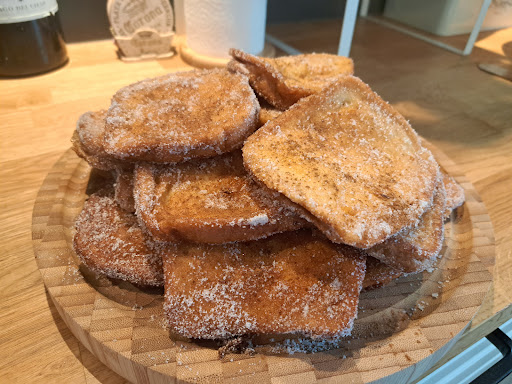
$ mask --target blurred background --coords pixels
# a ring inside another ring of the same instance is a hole
[[[67,43],[112,38],[109,29],[109,24],[106,11],[106,0],[91,0],[87,1],[65,0],[58,0],[60,17]],[[267,25],[292,22],[342,18],[346,2],[337,0],[317,0],[313,2],[309,0],[267,0]],[[371,5],[371,12],[382,12],[384,8],[384,0],[372,0]]]
[[[74,42],[107,39],[112,37],[109,31],[109,25],[106,10],[106,0],[91,0],[87,1],[65,0],[59,0],[60,17],[65,36],[67,42]],[[308,0],[267,0],[267,25],[307,21],[314,21],[330,19],[341,19],[344,13],[345,1],[339,0],[317,0],[313,2]],[[418,5],[423,4],[435,10],[445,7],[447,3],[457,3],[457,12],[460,18],[462,6],[476,16],[483,0],[433,0],[429,1],[417,0],[371,0],[368,14],[383,15],[387,6],[386,17],[407,17],[404,12],[408,13],[409,21],[415,22],[413,14],[411,17],[411,9],[418,8],[418,14],[423,20],[427,19],[423,10],[419,10]],[[512,26],[512,0],[493,0],[489,9],[486,21],[482,30],[488,29],[489,25],[493,23],[499,23],[498,27]],[[454,19],[450,21],[455,24],[461,21]],[[174,6],[174,0],[170,0],[170,4]],[[396,11],[401,8],[401,12]]]

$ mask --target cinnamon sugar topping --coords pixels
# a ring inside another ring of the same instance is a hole
[[[107,152],[117,158],[149,161],[162,163],[181,161],[196,157],[209,157],[230,151],[241,145],[243,141],[257,126],[259,111],[259,105],[245,75],[229,74],[226,70],[198,70],[171,74],[156,78],[144,80],[121,89],[114,96],[110,107],[107,113],[105,139]]]

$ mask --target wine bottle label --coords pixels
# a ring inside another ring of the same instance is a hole
[[[0,24],[5,24],[29,21],[46,17],[57,12],[58,9],[57,0],[2,0],[0,3]]]
[[[111,28],[114,36],[125,37],[134,36],[137,31],[150,29],[156,31],[160,34],[172,33],[174,24],[173,13],[169,0],[109,0],[107,7],[108,16],[111,24]]]

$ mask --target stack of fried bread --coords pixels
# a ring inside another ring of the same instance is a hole
[[[439,168],[439,164],[404,118],[353,74],[353,62],[347,58],[322,53],[269,59],[234,50],[227,69],[199,70],[170,74],[130,85],[117,91],[108,110],[86,113],[79,118],[72,140],[75,152],[95,168],[112,173],[113,182],[90,196],[77,220],[73,246],[79,258],[90,269],[114,279],[122,279],[141,286],[164,286],[164,309],[171,331],[184,337],[210,339],[269,334],[297,335],[315,338],[334,338],[349,335],[356,317],[360,290],[377,288],[405,274],[418,273],[434,266],[443,244],[444,222],[452,210],[465,201],[461,187]]]

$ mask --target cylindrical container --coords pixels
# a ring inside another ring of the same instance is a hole
[[[186,32],[185,17],[184,10],[184,6],[185,0],[174,0],[175,25],[175,32],[177,36],[184,36]]]
[[[56,0],[3,0],[0,4],[0,76],[12,77],[33,75],[47,72],[60,67],[68,61],[68,57],[58,14],[58,6]]]
[[[186,39],[187,47],[201,55],[219,58],[229,58],[229,48],[237,48],[256,55],[261,54],[264,48],[267,0],[187,0],[184,2]]]

